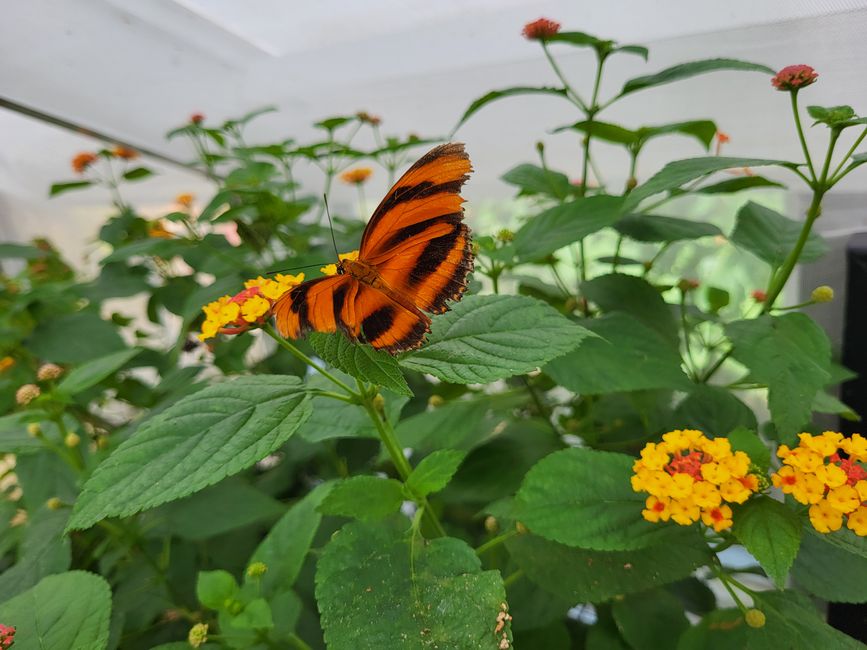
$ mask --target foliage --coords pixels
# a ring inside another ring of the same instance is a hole
[[[867,441],[855,437],[819,454],[822,438],[795,434],[813,430],[815,411],[857,415],[826,392],[847,373],[832,361],[831,345],[804,305],[779,304],[796,263],[821,259],[828,247],[812,230],[827,192],[867,159],[855,151],[867,132],[851,106],[808,107],[817,128],[828,129],[828,150],[814,159],[804,143],[797,89],[788,90],[803,161],[720,156],[728,138],[703,116],[662,125],[620,125],[600,118],[613,102],[638,100],[641,91],[711,73],[772,74],[763,64],[713,57],[634,77],[606,101],[599,93],[606,62],[615,55],[639,69],[649,54],[641,45],[621,45],[542,20],[524,34],[539,44],[561,83],[494,90],[471,102],[455,128],[514,96],[568,104],[575,114],[566,126],[537,124],[556,138],[580,137],[581,153],[572,169],[552,169],[539,142],[539,160],[495,169],[514,188],[527,215],[518,229],[477,233],[474,246],[476,274],[468,295],[434,318],[424,347],[395,357],[331,333],[284,341],[268,323],[279,279],[264,279],[266,271],[302,267],[309,278],[333,256],[331,236],[342,250],[356,249],[368,208],[362,187],[376,164],[391,180],[435,139],[384,135],[379,117],[364,112],[321,119],[314,140],[249,144],[244,130],[270,107],[214,125],[198,114],[167,135],[191,143],[199,171],[214,183],[211,197],[180,196],[171,212],[149,221],[122,197],[126,182],[147,182],[154,172],[131,150],[116,146],[74,157],[75,179],[51,185],[51,196],[82,190],[107,192],[115,210],[97,235],[108,251],[96,277],[79,278],[47,240],[0,246],[0,452],[5,453],[0,546],[0,624],[15,626],[15,647],[208,648],[624,648],[859,647],[826,624],[807,597],[867,603]],[[711,241],[770,272],[769,285],[736,292],[718,276],[682,277],[669,273],[665,258]],[[814,198],[804,219],[763,206],[761,199],[785,186],[750,170],[761,167],[805,183]],[[638,161],[649,140],[684,137],[700,154],[639,178]],[[567,83],[553,54],[572,46],[593,51],[596,75],[590,93]],[[596,147],[621,147],[629,160],[621,192],[592,165]],[[358,188],[361,217],[337,209],[330,233],[324,200],[341,177]],[[295,179],[301,165],[320,169],[322,185],[302,188]],[[147,323],[128,315],[120,297],[146,305]],[[727,565],[733,545],[750,554],[747,569]],[[259,296],[258,311],[245,313],[232,295]],[[712,208],[700,219],[684,214],[697,196]],[[835,146],[856,130],[849,151],[835,158]],[[740,571],[754,573],[762,589],[741,583]],[[716,599],[710,583],[716,580],[730,597]],[[807,481],[822,486],[814,500]]]

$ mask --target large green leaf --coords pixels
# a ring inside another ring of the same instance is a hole
[[[659,291],[645,280],[636,276],[617,273],[611,273],[582,283],[581,290],[585,297],[597,305],[606,313],[615,312],[627,313],[655,331],[676,349],[679,345],[678,326],[671,308],[663,299]]]
[[[386,648],[393,650],[428,648],[441,648],[498,650],[502,638],[512,641],[508,623],[498,636],[494,632],[506,596],[502,581],[497,571],[482,571],[480,562],[471,548],[456,538],[440,538],[429,541],[414,538],[407,532],[408,522],[401,516],[378,524],[359,522],[346,525],[332,539],[317,562],[316,595],[327,645],[330,650],[356,650],[360,648]]]
[[[321,358],[331,365],[354,377],[380,386],[401,395],[412,396],[412,393],[395,358],[385,352],[378,351],[367,345],[361,345],[351,342],[341,334],[326,334],[314,333],[308,336],[309,341]]]
[[[668,591],[658,589],[653,591],[640,593],[615,601],[612,607],[612,612],[619,631],[634,650],[656,650],[671,646],[673,639],[677,637],[690,626],[680,600]]]
[[[626,198],[621,209],[625,213],[631,212],[645,199],[658,193],[674,190],[691,181],[722,170],[739,167],[755,167],[773,165],[787,167],[793,167],[793,163],[780,160],[710,156],[675,161],[668,164],[646,182],[635,188]]]
[[[344,479],[334,485],[318,507],[319,512],[324,514],[351,517],[367,521],[382,519],[398,511],[406,497],[401,482],[394,479],[382,478],[375,476],[360,475]]]
[[[69,511],[52,511],[43,507],[30,514],[24,531],[17,562],[0,575],[0,591],[3,595],[1,599],[8,599],[32,587],[46,576],[63,572],[69,568],[71,560],[70,540],[62,535]]]
[[[628,551],[593,551],[569,547],[531,534],[519,535],[506,542],[512,560],[526,573],[527,577],[547,591],[560,596],[573,603],[606,601],[615,597],[638,592],[685,578],[710,561],[711,556],[701,537],[691,530],[683,529],[664,544]]]
[[[664,337],[632,316],[622,312],[615,312],[596,319],[582,321],[586,328],[599,337],[586,339],[577,350],[556,359],[545,366],[544,371],[565,388],[581,394],[598,394],[664,388],[689,390],[692,386],[681,368],[681,358],[668,339]]]
[[[763,188],[785,188],[784,184],[756,175],[750,175],[748,176],[741,176],[725,180],[698,188],[694,192],[704,194],[721,194],[732,193],[750,189]]]
[[[794,648],[801,650],[833,649],[838,650],[863,650],[864,644],[833,628],[825,622],[813,604],[804,595],[794,591],[762,591],[754,595],[755,606],[766,614],[766,623],[764,627],[749,630],[749,649],[776,650],[782,648]]]
[[[726,333],[733,345],[732,357],[750,369],[751,380],[768,386],[768,403],[773,421],[781,435],[789,435],[797,432],[810,420],[815,394],[830,381],[830,343],[824,331],[805,314],[793,313],[782,316],[762,316],[758,318],[731,322],[726,327]]]
[[[31,352],[42,359],[56,363],[81,363],[127,348],[113,324],[103,320],[94,311],[86,310],[47,320],[39,324],[27,341],[27,345]]]
[[[672,134],[688,136],[696,139],[707,151],[717,132],[717,126],[712,120],[692,120],[660,125],[642,127],[637,130],[637,134],[642,141],[646,141],[653,138]]]
[[[190,241],[182,239],[149,238],[132,242],[119,247],[106,257],[101,260],[101,264],[123,261],[135,256],[158,257],[169,258],[182,253],[192,245]]]
[[[397,437],[403,447],[409,447],[421,452],[432,451],[443,447],[468,450],[477,445],[482,434],[482,424],[490,404],[488,399],[454,400],[434,409],[417,414],[401,420],[396,428]]]
[[[671,217],[652,215],[631,214],[623,217],[615,224],[615,228],[623,235],[637,241],[659,243],[695,239],[710,236],[719,236],[724,233],[716,226],[709,223]]]
[[[308,394],[297,377],[256,375],[210,386],[181,400],[145,423],[105,461],[100,465],[85,484],[68,525],[69,529],[86,528],[108,516],[125,516],[189,495],[250,466],[281,446],[311,414]]]
[[[802,526],[801,521],[792,509],[780,502],[765,496],[758,496],[751,499],[737,510],[734,519],[733,534],[758,561],[762,567],[778,586],[782,586],[798,551],[801,542]]]
[[[0,619],[4,624],[16,627],[15,650],[46,650],[50,649],[101,650],[107,647],[109,635],[109,622],[111,611],[111,591],[107,582],[97,575],[81,571],[73,571],[44,578],[34,587],[0,605]]]
[[[265,563],[269,569],[261,579],[262,590],[265,595],[271,595],[285,591],[294,585],[320,524],[322,517],[317,508],[333,486],[330,482],[318,486],[302,499],[295,503],[272,528],[253,553],[251,560]]]
[[[516,232],[512,245],[516,258],[520,261],[526,262],[539,260],[570,244],[574,243],[603,228],[612,225],[620,218],[622,198],[609,196],[594,196],[578,199],[553,207],[530,219]]]
[[[583,448],[570,448],[549,455],[537,463],[526,475],[515,501],[515,516],[536,535],[571,546],[600,551],[621,551],[639,549],[659,542],[672,534],[672,526],[665,524],[651,524],[640,516],[647,495],[633,491],[630,480],[634,458],[626,455]]]
[[[752,410],[727,389],[705,384],[696,384],[687,396],[677,406],[674,412],[673,424],[678,428],[698,429],[713,437],[723,436],[740,427],[755,430],[757,426],[756,417]]]
[[[776,71],[764,65],[734,59],[716,58],[689,62],[673,66],[654,74],[637,77],[626,82],[619,95],[621,97],[632,92],[681,80],[702,74],[718,71],[755,71],[773,75]]]
[[[442,490],[449,482],[466,456],[466,452],[447,449],[441,449],[425,457],[412,472],[406,482],[406,487],[414,494],[423,497]]]
[[[798,586],[825,600],[836,602],[860,603],[867,602],[867,558],[849,552],[828,542],[828,537],[809,529],[804,536],[798,555],[794,562],[791,575]]]
[[[605,122],[583,120],[570,125],[559,127],[553,130],[553,133],[559,133],[568,130],[573,130],[590,135],[591,137],[614,144],[627,145],[634,144],[638,139],[638,135],[636,131],[628,129],[619,125]]]
[[[502,176],[502,180],[521,189],[520,193],[525,195],[544,194],[556,198],[564,198],[574,193],[576,188],[563,173],[546,169],[535,165],[525,163],[514,167]]]
[[[538,300],[524,296],[507,296],[487,295],[468,297],[453,307],[452,311],[434,318],[428,343],[418,351],[401,358],[400,364],[407,368],[431,374],[444,381],[459,383],[485,383],[532,371],[553,359],[575,349],[587,335],[587,331],[563,316],[552,307]]]
[[[565,88],[543,87],[511,87],[492,91],[473,101],[461,117],[451,133],[453,133],[474,114],[483,107],[492,102],[507,97],[526,95],[551,95],[563,98],[567,98],[567,92]]]
[[[731,241],[740,247],[751,252],[774,267],[781,265],[795,245],[802,229],[802,223],[789,219],[775,211],[750,201],[738,211],[736,225],[731,235]],[[811,232],[798,261],[810,262],[822,257],[829,249],[823,238],[815,232]]]
[[[125,365],[128,361],[141,352],[141,348],[130,348],[88,361],[73,369],[64,377],[58,386],[58,391],[71,396],[81,392],[95,385]]]

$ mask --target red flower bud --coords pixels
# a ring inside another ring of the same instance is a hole
[[[791,91],[800,89],[815,82],[819,75],[811,66],[800,64],[785,67],[781,70],[772,78],[771,83],[777,90],[784,91]]]
[[[529,40],[545,40],[555,35],[559,32],[561,25],[553,20],[544,18],[540,18],[535,21],[526,24],[522,31],[523,36]]]
[[[201,124],[204,121],[205,117],[202,113],[195,113],[190,116],[190,122],[197,125]]]

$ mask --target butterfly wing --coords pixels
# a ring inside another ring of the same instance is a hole
[[[463,222],[463,200],[459,193],[472,168],[462,143],[450,143],[436,147],[419,159],[399,180],[379,205],[365,229],[360,248],[359,259],[374,267],[387,286],[407,298],[421,310],[436,313],[446,311],[446,301],[458,299],[465,289],[467,276],[474,269],[469,229]]]
[[[375,349],[383,349],[393,354],[415,348],[420,344],[429,328],[430,320],[425,315],[408,309],[394,301],[385,294],[346,275],[337,275],[305,282],[287,292],[277,300],[273,309],[278,332],[284,337],[296,339],[311,331],[328,333],[340,330],[351,340],[357,342],[369,342]]]

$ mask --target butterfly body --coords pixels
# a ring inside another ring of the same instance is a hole
[[[364,231],[357,260],[340,260],[336,275],[306,282],[289,291],[277,301],[274,309],[278,329],[284,337],[297,338],[310,331],[330,332],[341,331],[352,341],[365,342],[394,354],[419,347],[430,328],[430,318],[426,313],[441,313],[447,310],[447,301],[460,299],[473,266],[470,233],[463,221],[463,201],[459,193],[472,168],[462,144],[451,143],[434,148],[411,167],[383,199]]]

